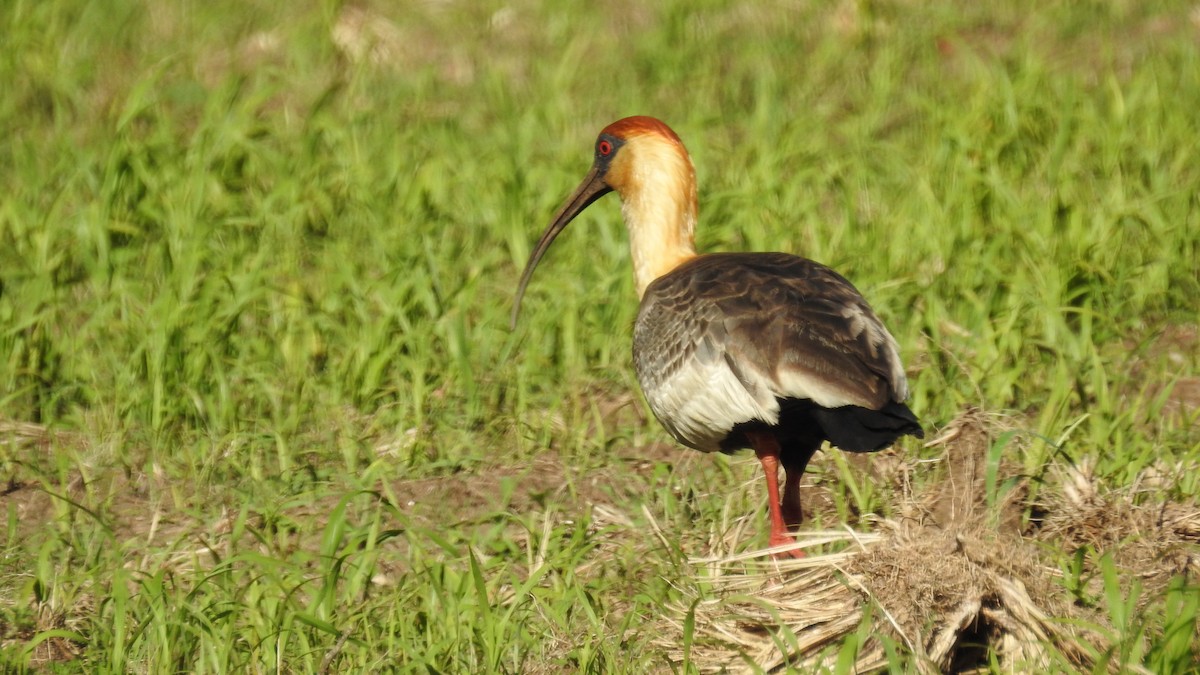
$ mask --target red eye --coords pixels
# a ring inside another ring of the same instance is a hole
[[[602,156],[608,156],[612,152],[613,148],[612,143],[607,140],[601,140],[597,146],[598,153]]]

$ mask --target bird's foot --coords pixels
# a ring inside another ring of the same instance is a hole
[[[769,544],[771,548],[793,545],[796,543],[794,538],[782,533],[772,533],[769,539]],[[774,552],[772,556],[777,559],[783,560],[790,559],[798,559],[806,557],[805,553],[802,549],[794,548],[790,550]]]

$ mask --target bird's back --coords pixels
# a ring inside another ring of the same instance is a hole
[[[828,267],[800,257],[779,253],[731,253],[697,256],[652,283],[645,291],[634,332],[634,363],[651,409],[675,438],[686,445],[706,451],[744,446],[742,432],[757,425],[767,428],[792,427],[795,434],[814,435],[806,426],[829,426],[821,436],[848,450],[875,450],[904,433],[921,433],[914,416],[903,403],[909,391],[895,340],[851,283]],[[881,434],[869,430],[882,426]]]

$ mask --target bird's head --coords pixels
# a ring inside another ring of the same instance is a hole
[[[519,285],[511,319],[514,328],[524,292],[535,268],[556,237],[578,215],[592,203],[609,192],[616,191],[621,198],[623,214],[631,235],[631,245],[640,294],[665,265],[678,263],[678,258],[694,256],[693,234],[697,208],[697,194],[694,169],[687,151],[677,134],[659,119],[646,116],[634,116],[621,119],[605,127],[596,138],[592,168],[557,213],[539,240],[527,263]]]

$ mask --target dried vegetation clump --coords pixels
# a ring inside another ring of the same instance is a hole
[[[831,647],[848,644],[857,671],[870,670],[886,665],[884,644],[873,633],[883,632],[913,654],[915,667],[924,672],[966,672],[985,666],[994,655],[1002,666],[1020,671],[1067,667],[1096,668],[1111,648],[1107,613],[1067,592],[1056,557],[1080,550],[1084,566],[1096,567],[1101,555],[1110,555],[1124,584],[1136,577],[1144,590],[1140,598],[1153,598],[1175,574],[1200,574],[1200,512],[1195,505],[1141,500],[1138,488],[1103,493],[1086,463],[1076,466],[1057,464],[1035,498],[1019,468],[1006,463],[1000,450],[1020,439],[1005,433],[1006,419],[968,409],[929,445],[945,449],[933,481],[916,494],[901,480],[893,518],[877,521],[874,534],[808,533],[799,538],[807,547],[837,539],[852,544],[840,553],[816,555],[795,562],[737,556],[699,561],[698,600],[676,609],[676,633],[662,641],[675,658],[692,660],[704,672],[831,666],[842,657]],[[1170,478],[1162,467],[1143,472],[1142,484]],[[1085,574],[1094,596],[1102,594],[1102,574]],[[862,635],[860,626],[865,612],[872,615],[873,634]]]

